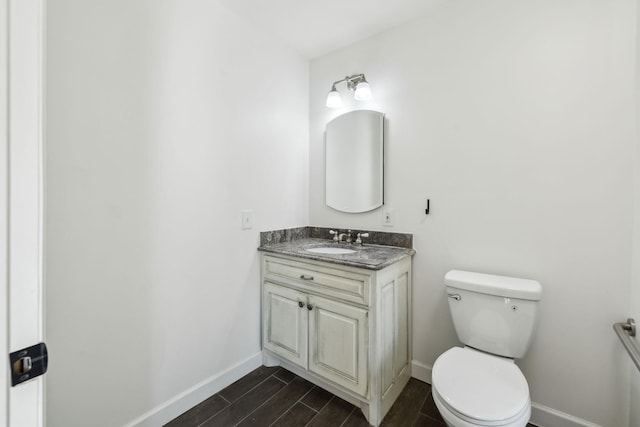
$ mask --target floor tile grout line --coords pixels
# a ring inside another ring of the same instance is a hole
[[[213,395],[215,396],[216,394],[219,396],[226,402],[228,403],[225,407],[221,409],[214,414],[203,421],[204,422],[199,423],[197,427],[201,427],[203,425],[208,421],[219,414],[224,410],[229,407],[232,403],[227,399],[218,393],[217,393]]]
[[[284,415],[288,413],[291,409],[295,403],[290,407],[286,409],[288,410],[283,411],[283,413],[276,419],[271,423],[270,422],[269,426],[273,426],[275,424],[281,419],[285,416]]]
[[[318,410],[317,411],[318,413],[326,407],[336,396],[332,394],[331,398]]]
[[[313,411],[317,413],[319,413],[319,410],[317,410],[313,408],[307,404],[301,401],[299,401],[299,403],[305,406]],[[324,406],[323,407],[324,409]]]
[[[312,385],[306,393],[302,396],[288,408],[275,420],[269,425],[271,426],[273,425],[285,415],[298,403],[302,404],[303,405],[312,410],[315,414],[312,418],[312,419],[317,415],[318,411],[305,404],[302,400],[317,386],[313,385]]]
[[[246,419],[248,418],[259,409],[265,405],[276,395],[281,391],[288,386],[288,383],[287,383],[276,376],[275,375],[277,371],[273,373],[273,374],[266,378],[265,380],[271,377],[272,377],[278,380],[284,384],[283,388],[278,390],[275,394],[272,395],[254,409],[244,417],[236,423],[235,422],[234,426],[238,426],[240,424]]]
[[[274,372],[273,376],[282,381],[287,383],[287,384],[293,381],[294,379],[295,381],[295,377],[290,381],[288,382],[284,379],[277,376],[278,372],[280,372],[279,370],[275,372]]]
[[[235,403],[236,402],[249,393],[257,387],[259,386],[273,376],[273,374],[270,374],[270,375],[264,378],[264,379],[254,386],[238,397],[235,401],[231,402],[231,404]],[[224,399],[228,401],[230,400]]]
[[[210,419],[218,414],[232,404],[231,403],[231,402],[222,396],[218,393],[215,393],[193,407],[186,411],[181,414],[169,422],[170,423],[174,421],[193,410],[198,406],[203,403],[207,400],[217,395],[219,397],[225,402],[227,403],[227,405],[208,418],[202,422],[198,423],[196,427],[200,427],[201,426]]]
[[[317,414],[319,411],[311,407],[303,402],[303,400],[306,396],[310,394],[313,389],[318,387],[312,384],[312,388],[311,386],[310,389],[292,405],[292,407],[297,403],[299,403],[305,406],[313,411]]]
[[[305,426],[309,425],[313,420],[324,408],[328,406],[330,402],[334,400],[338,396],[332,395],[332,397],[318,410],[316,414],[309,422],[305,424]],[[311,409],[313,409],[312,407]]]
[[[420,408],[418,412],[419,415],[422,415],[428,418],[428,419],[433,420],[439,423],[443,422],[439,419],[423,412],[422,413],[422,409],[427,400],[432,393],[432,387],[433,386],[429,385],[425,398],[420,406]],[[445,425],[447,424],[442,424]]]
[[[208,418],[198,425],[197,427],[201,427],[210,420],[218,415],[223,411],[232,405],[260,385],[266,381],[271,377],[274,376],[275,372],[264,378],[261,382],[260,382],[250,389],[241,395],[233,402],[227,399],[222,395],[218,392],[217,394],[221,397],[227,402],[229,402],[229,405],[217,412],[213,415]],[[279,380],[276,376],[275,378]]]
[[[351,411],[346,417],[344,420],[340,425],[340,427],[344,426],[347,421],[354,412],[358,408],[354,406],[354,407]]]
[[[423,414],[422,409],[424,406],[431,393],[431,386],[429,386],[428,389],[427,394],[426,392],[425,396],[421,402],[421,403],[418,410],[418,414],[424,415],[428,416],[429,415],[424,413]]]

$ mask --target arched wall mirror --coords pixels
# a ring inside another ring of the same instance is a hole
[[[382,206],[384,202],[383,194],[384,134],[384,114],[379,112],[367,110],[358,110],[341,115],[329,122],[326,126],[326,204],[330,207],[339,211],[350,213],[366,212]]]

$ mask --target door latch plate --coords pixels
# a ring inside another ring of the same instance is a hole
[[[45,343],[40,343],[33,346],[29,347],[13,352],[9,354],[12,387],[46,373],[48,365],[48,352]]]

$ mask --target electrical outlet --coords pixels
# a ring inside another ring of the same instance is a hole
[[[241,228],[244,229],[252,229],[253,225],[253,211],[251,210],[245,210],[241,211]]]
[[[394,213],[393,209],[388,208],[384,208],[382,212],[383,217],[382,218],[382,225],[385,226],[393,226],[394,222]]]

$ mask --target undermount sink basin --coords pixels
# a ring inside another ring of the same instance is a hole
[[[335,247],[318,247],[314,248],[304,249],[309,252],[321,254],[331,254],[335,255],[356,253],[356,251],[352,249]]]

